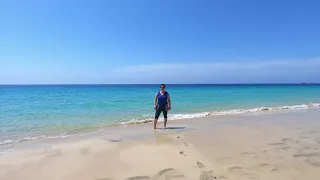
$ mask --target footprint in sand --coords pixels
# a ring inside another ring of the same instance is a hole
[[[269,164],[265,163],[261,163],[257,166],[259,167],[263,167],[264,168],[269,167]]]
[[[187,142],[184,141],[184,145],[187,147],[188,146]]]
[[[174,169],[172,168],[169,168],[162,170],[157,173],[154,177],[144,176],[136,176],[125,179],[127,180],[171,180],[178,179],[186,177],[185,176]]]
[[[205,168],[205,165],[199,161],[197,161],[197,164],[198,168],[203,169],[201,168]]]
[[[263,152],[261,153],[271,153],[273,151],[269,149],[265,149],[261,151]]]
[[[148,176],[134,176],[136,177],[132,177],[125,179],[128,180],[150,180],[152,179]]]
[[[200,180],[213,180],[218,179],[217,176],[214,176],[212,171],[206,171],[208,172],[202,171],[204,172],[201,172],[200,176]],[[223,179],[224,177],[221,176],[219,179]]]
[[[272,166],[267,163],[261,163],[257,165],[258,168],[264,170],[266,170],[272,172],[277,172],[278,170],[278,169]]]
[[[168,168],[163,170],[162,169],[159,173],[158,171],[157,175],[152,179],[157,180],[169,180],[184,178],[185,176],[174,169],[172,168]]]
[[[272,146],[279,146],[288,145],[285,143],[279,142],[277,143],[270,143],[267,145]]]
[[[270,143],[267,145],[271,146],[275,147],[274,148],[279,150],[279,149],[283,150],[287,150],[291,149],[291,145],[290,147],[287,143],[280,142],[276,142],[278,143]]]
[[[233,167],[229,167],[228,170],[230,172],[231,172],[239,170],[243,170],[243,168],[239,166],[231,166]]]
[[[292,148],[289,146],[283,146],[285,147],[280,147],[280,149],[284,150],[288,150]]]
[[[316,152],[311,152],[313,153],[299,153],[291,155],[295,158],[297,158],[306,157],[304,158],[315,157],[320,156],[320,153]]]
[[[246,151],[248,152],[244,152],[239,155],[242,157],[257,157],[256,153],[254,152]]]
[[[260,180],[260,177],[258,175],[251,173],[243,173],[242,175],[241,173],[239,180]]]
[[[184,156],[187,156],[184,151],[180,151],[180,154]]]
[[[232,166],[228,168],[228,170],[229,172],[238,176],[238,180],[258,180],[260,179],[258,175],[255,174],[250,172],[249,170],[242,168],[244,167],[238,166]]]
[[[122,139],[110,139],[112,140],[108,140],[113,143],[118,142],[122,141],[120,140]]]
[[[298,138],[303,139],[308,139],[310,137],[306,136],[301,136]]]
[[[308,163],[308,164],[313,166],[316,167],[320,168],[320,160],[312,159],[306,159],[305,162]]]
[[[188,144],[182,137],[178,136],[176,137],[179,139],[181,139],[186,147],[188,146]]]
[[[290,138],[282,138],[282,140],[280,141],[285,142],[292,142],[294,141]]]

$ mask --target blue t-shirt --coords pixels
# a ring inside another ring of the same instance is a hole
[[[168,100],[168,92],[165,91],[162,95],[160,91],[159,91],[157,95],[158,99],[158,106],[161,107],[165,107],[168,103],[167,98]]]

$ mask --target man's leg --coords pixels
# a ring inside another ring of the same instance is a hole
[[[167,110],[165,109],[163,110],[164,120],[164,127],[166,130],[167,118]]]
[[[157,124],[159,116],[160,116],[161,110],[158,106],[158,108],[156,110],[154,122],[154,129],[156,129]]]
[[[154,129],[156,129],[158,119],[154,119]]]

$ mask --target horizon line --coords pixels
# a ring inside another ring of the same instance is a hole
[[[309,82],[311,83],[306,82],[288,83],[287,82],[281,83],[274,83],[270,82],[272,83],[168,83],[165,85],[298,85],[296,84],[305,85],[315,85],[319,84],[320,86],[320,82]],[[47,86],[68,85],[74,86],[75,85],[118,85],[159,85],[160,83],[159,84],[151,83],[121,83],[117,84],[111,83],[87,83],[89,84],[83,83],[60,83],[54,83],[50,84],[40,83],[38,84],[0,84],[0,86]]]

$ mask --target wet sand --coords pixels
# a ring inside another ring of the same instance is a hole
[[[93,135],[91,139],[79,139],[71,142],[55,143],[50,147],[16,151],[0,157],[0,179],[7,180],[120,180],[146,180],[150,179],[157,180],[171,179],[202,180],[220,179],[243,180],[271,180],[299,180],[303,179],[314,180],[320,180],[320,109],[313,109],[304,111],[268,113],[250,113],[241,115],[225,116],[211,116],[198,119],[173,121],[169,122],[169,129],[152,130],[152,124],[134,125],[126,127],[109,129],[107,134],[100,132]]]

